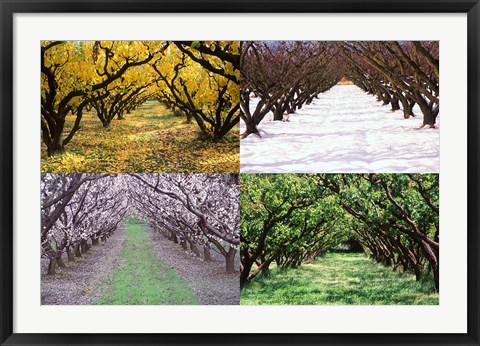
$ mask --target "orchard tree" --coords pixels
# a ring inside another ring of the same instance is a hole
[[[162,175],[158,174],[138,175],[64,174],[66,175],[43,174],[41,185],[42,224],[41,231],[42,257],[48,258],[50,262],[48,272],[54,275],[56,266],[65,267],[62,255],[67,254],[68,261],[80,256],[91,247],[107,240],[127,216],[138,215],[153,228],[206,261],[212,260],[211,251],[216,251],[224,257],[227,274],[236,272],[235,259],[240,244],[239,225],[239,177],[234,174],[194,174]]]
[[[241,269],[240,284],[244,285],[260,273],[267,270],[272,262],[283,268],[288,267],[298,267],[305,259],[313,259],[324,254],[329,247],[337,244],[342,238],[342,232],[334,232],[336,214],[332,210],[324,207],[332,202],[326,196],[326,192],[318,190],[316,180],[313,175],[273,174],[260,174],[256,175],[241,175],[241,207],[242,211],[241,222]]]
[[[127,113],[137,105],[139,100],[145,101],[150,96],[152,92],[150,87],[154,85],[155,81],[154,77],[150,68],[146,65],[142,65],[131,68],[120,78],[101,89],[96,92],[96,98],[91,101],[91,106],[95,109],[97,117],[100,119],[104,127],[108,127],[113,119],[116,117],[120,120],[123,119],[125,113]]]
[[[361,174],[349,175],[320,175],[320,186],[327,188],[339,197],[339,202],[343,209],[353,217],[351,226],[358,234],[358,239],[369,251],[370,256],[380,262],[414,272],[419,281],[426,270],[432,273],[436,288],[439,289],[439,239],[438,174]]]
[[[403,109],[404,119],[414,116],[413,107],[418,104],[423,115],[423,126],[434,127],[439,111],[439,41],[332,41],[325,42],[303,41],[244,41],[242,45],[240,62],[242,75],[241,84],[241,117],[246,126],[246,131],[242,134],[242,138],[254,133],[259,134],[257,126],[267,114],[272,113],[273,120],[288,120],[288,115],[309,104],[321,93],[325,92],[338,83],[341,78],[346,78],[366,92],[374,95],[385,105],[391,105],[392,112]]]
[[[336,174],[298,175],[288,174],[276,175],[260,174],[242,176],[241,189],[241,228],[242,232],[241,265],[241,285],[245,284],[267,268],[274,260],[280,268],[299,266],[304,260],[312,260],[339,244],[352,242],[360,246],[363,251],[373,259],[397,270],[412,272],[418,281],[427,276],[432,277],[436,289],[439,290],[439,215],[438,174]]]
[[[164,48],[162,43],[139,41],[42,41],[41,48],[41,122],[42,139],[47,148],[48,156],[63,152],[64,148],[71,140],[79,128],[84,109],[89,103],[102,100],[110,95],[105,90],[112,83],[120,79],[130,68],[148,63]],[[68,133],[64,134],[65,117],[71,113],[76,117],[75,124]]]
[[[235,271],[234,265],[235,255],[240,244],[239,225],[239,208],[238,203],[239,189],[238,180],[230,175],[212,174],[198,174],[194,175],[182,174],[171,174],[167,175],[151,174],[145,175],[133,174],[139,185],[149,188],[142,193],[154,194],[148,198],[148,202],[154,209],[147,215],[142,216],[149,219],[152,215],[156,215],[156,224],[167,229],[173,241],[179,242],[177,235],[183,232],[186,241],[199,239],[206,241],[225,257],[227,273],[231,273]],[[137,194],[136,203],[143,203]]]
[[[196,122],[205,138],[211,140],[218,140],[225,136],[239,121],[239,68],[238,64],[239,58],[239,43],[230,41],[193,41],[191,42],[172,42],[160,57],[153,61],[152,66],[159,77],[157,98],[182,110],[188,117],[192,117]]]
[[[272,42],[250,41],[242,42],[240,63],[242,76],[241,83],[241,116],[246,125],[246,131],[242,136],[243,138],[253,133],[258,135],[257,126],[269,112],[273,112],[274,120],[282,120],[284,115],[291,113],[300,108],[305,103],[311,102],[316,95],[329,89],[339,81],[341,76],[332,63],[336,48],[327,42],[303,41],[276,41]],[[259,98],[256,105],[251,105],[251,97]]]
[[[79,257],[88,250],[89,246],[88,240],[91,239],[92,246],[98,243],[97,239],[100,237],[104,239],[114,232],[119,223],[123,218],[127,205],[120,190],[112,188],[116,182],[113,176],[95,174],[71,174],[65,175],[43,174],[41,184],[41,203],[42,209],[41,217],[42,223],[41,234],[42,256],[49,259],[48,274],[54,274],[57,266],[66,267],[61,256],[66,252],[68,260],[73,260],[74,256]]]

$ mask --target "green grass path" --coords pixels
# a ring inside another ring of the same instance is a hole
[[[170,268],[164,263],[158,260],[156,256],[151,250],[153,246],[143,225],[134,219],[129,219],[126,224],[125,245],[120,258],[121,263],[109,276],[103,284],[103,295],[96,304],[117,305],[177,305],[200,304],[188,285]]]
[[[434,292],[432,281],[416,282],[414,276],[408,273],[393,272],[391,269],[373,261],[362,254],[340,253],[329,253],[323,258],[319,259],[313,263],[303,265],[297,269],[281,270],[273,268],[268,276],[260,276],[241,290],[241,305],[279,305],[283,304],[304,305],[419,305],[425,304],[430,305],[438,304],[438,294]]]

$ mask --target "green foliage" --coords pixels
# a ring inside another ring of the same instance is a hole
[[[192,291],[184,281],[166,264],[158,260],[151,250],[152,246],[147,233],[138,218],[130,218],[127,222],[125,250],[121,253],[120,265],[108,278],[105,283],[105,293],[96,303],[106,305],[177,305],[200,304]]]
[[[295,269],[272,268],[267,275],[262,275],[242,288],[240,301],[242,305],[281,305],[286,304],[299,305],[439,305],[439,298],[431,278],[420,281],[415,281],[415,277],[408,273],[393,272],[390,268],[369,259],[362,254],[329,253],[324,257]]]
[[[337,244],[345,239],[346,235],[343,229],[337,227],[336,220],[342,211],[334,202],[334,198],[318,188],[316,176],[307,174],[258,174],[258,175],[241,175],[241,207],[242,261],[244,273],[241,279],[241,285],[253,278],[259,271],[268,269],[269,264],[274,261],[281,267],[296,267],[306,260],[311,259],[323,254],[328,248]],[[252,270],[254,263],[256,267],[252,274],[246,272]]]
[[[439,285],[438,240],[439,225],[438,204],[438,174],[281,174],[241,175],[241,210],[242,257],[243,271],[241,277],[241,285],[255,278],[260,272],[268,269],[274,261],[278,267],[297,267],[307,260],[311,260],[326,253],[330,249],[348,240],[354,240],[358,247],[377,261],[413,272],[419,281],[426,271],[433,274],[437,290]]]

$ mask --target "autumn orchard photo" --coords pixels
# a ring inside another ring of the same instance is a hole
[[[239,158],[238,126],[240,117],[239,104],[239,59],[239,41],[42,41],[41,46],[41,103],[42,171],[56,173],[104,172],[113,173],[136,172],[234,173],[238,171]]]

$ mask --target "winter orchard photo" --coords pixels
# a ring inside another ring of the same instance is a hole
[[[224,305],[239,304],[239,259],[238,252],[240,243],[239,224],[239,174],[101,174],[97,173],[63,174],[43,173],[41,179],[41,302],[46,305],[115,304],[128,305],[141,304],[152,305],[219,304]]]
[[[314,173],[318,172],[429,173],[439,172],[439,41],[246,41],[241,43],[240,65],[241,75],[241,94],[240,98],[241,118],[240,128],[241,134],[241,173]]]
[[[240,179],[241,229],[241,305],[277,305],[281,304],[308,305],[437,305],[439,300],[439,174],[325,174],[242,174]]]
[[[240,42],[234,41],[41,41],[41,106],[42,172],[63,173],[80,173],[89,172],[122,173],[144,172],[155,173],[236,173],[239,169],[239,80]]]

